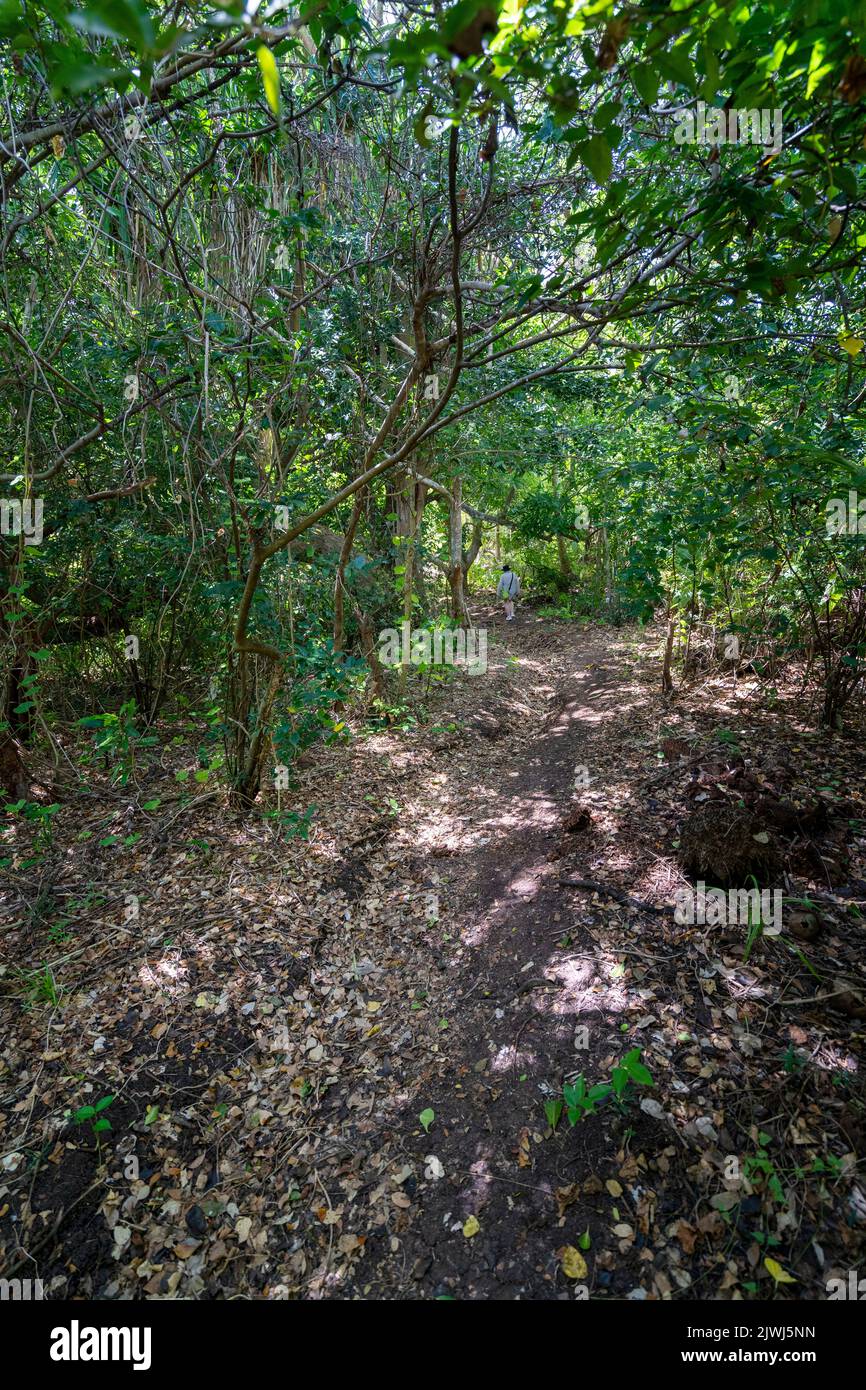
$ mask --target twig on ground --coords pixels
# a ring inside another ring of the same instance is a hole
[[[633,897],[616,888],[610,887],[594,880],[582,879],[571,879],[559,878],[559,886],[568,886],[596,892],[615,899],[623,904],[639,910],[651,912],[657,914],[673,915],[675,908],[670,905],[656,905]]]

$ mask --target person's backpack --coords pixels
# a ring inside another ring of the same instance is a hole
[[[508,590],[509,598],[515,598],[519,596],[521,588],[520,580],[516,573],[512,570]]]

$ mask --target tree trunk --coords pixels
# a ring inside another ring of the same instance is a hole
[[[234,809],[247,810],[253,806],[260,792],[266,760],[271,750],[270,724],[274,705],[284,673],[283,663],[272,663],[264,695],[257,700],[259,681],[263,678],[262,659],[247,651],[235,652],[233,667],[229,677],[228,708],[232,718],[232,748],[234,756],[226,761],[234,774],[228,802]]]
[[[483,523],[476,519],[472,526],[472,538],[468,552],[463,553],[464,590],[468,589],[468,578],[471,568],[478,556],[482,543]]]
[[[448,578],[450,593],[450,616],[462,626],[468,625],[469,619],[466,607],[464,580],[465,576],[462,537],[462,481],[459,477],[453,479],[449,509],[449,565]]]
[[[364,506],[366,489],[361,489],[356,496],[349,524],[341,548],[335,581],[334,596],[334,621],[333,638],[335,651],[343,651],[345,636],[344,611],[345,571],[350,557],[356,530]]]
[[[613,595],[612,572],[608,526],[604,523],[603,531],[604,578],[605,590],[604,602],[606,611],[609,613],[612,607]]]
[[[673,649],[676,626],[675,615],[673,611],[669,615],[666,643],[663,663],[662,682],[663,693],[669,694],[674,690],[671,670]]]
[[[564,579],[570,579],[573,572],[564,536],[558,535],[556,539],[560,572]],[[559,481],[559,471],[557,462],[553,462],[552,469],[552,482],[554,491],[558,491]]]
[[[413,484],[410,490],[407,486],[409,504],[407,542],[404,552],[403,595],[403,632],[411,634],[414,593],[415,539],[426,498],[426,488],[421,484]],[[400,692],[404,694],[407,684],[411,642],[403,641],[399,684]]]

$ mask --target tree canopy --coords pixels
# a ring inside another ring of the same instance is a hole
[[[232,778],[243,801],[257,793],[270,729],[293,724],[278,710],[287,660],[302,685],[331,692],[350,668],[339,658],[401,602],[409,616],[430,562],[446,572],[451,617],[463,621],[465,574],[491,517],[508,526],[539,574],[566,567],[577,542],[610,603],[635,616],[695,603],[747,626],[771,577],[773,635],[827,637],[821,611],[858,587],[858,528],[827,535],[825,504],[865,485],[860,440],[862,322],[864,3],[714,0],[670,4],[534,3],[244,5],[4,3],[0,8],[7,129],[0,148],[4,217],[2,354],[9,499],[44,498],[44,540],[39,549],[5,539],[4,639],[13,656],[4,717],[12,728],[38,656],[73,642],[137,632],[147,652],[130,665],[139,707],[158,707],[182,658],[198,653],[219,671]],[[838,650],[824,652],[831,721],[847,674],[859,670],[857,619]]]

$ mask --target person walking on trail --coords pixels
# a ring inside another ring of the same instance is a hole
[[[497,597],[502,598],[504,602],[506,621],[511,621],[515,618],[514,599],[520,595],[520,580],[518,576],[509,565],[504,565],[497,589]]]

